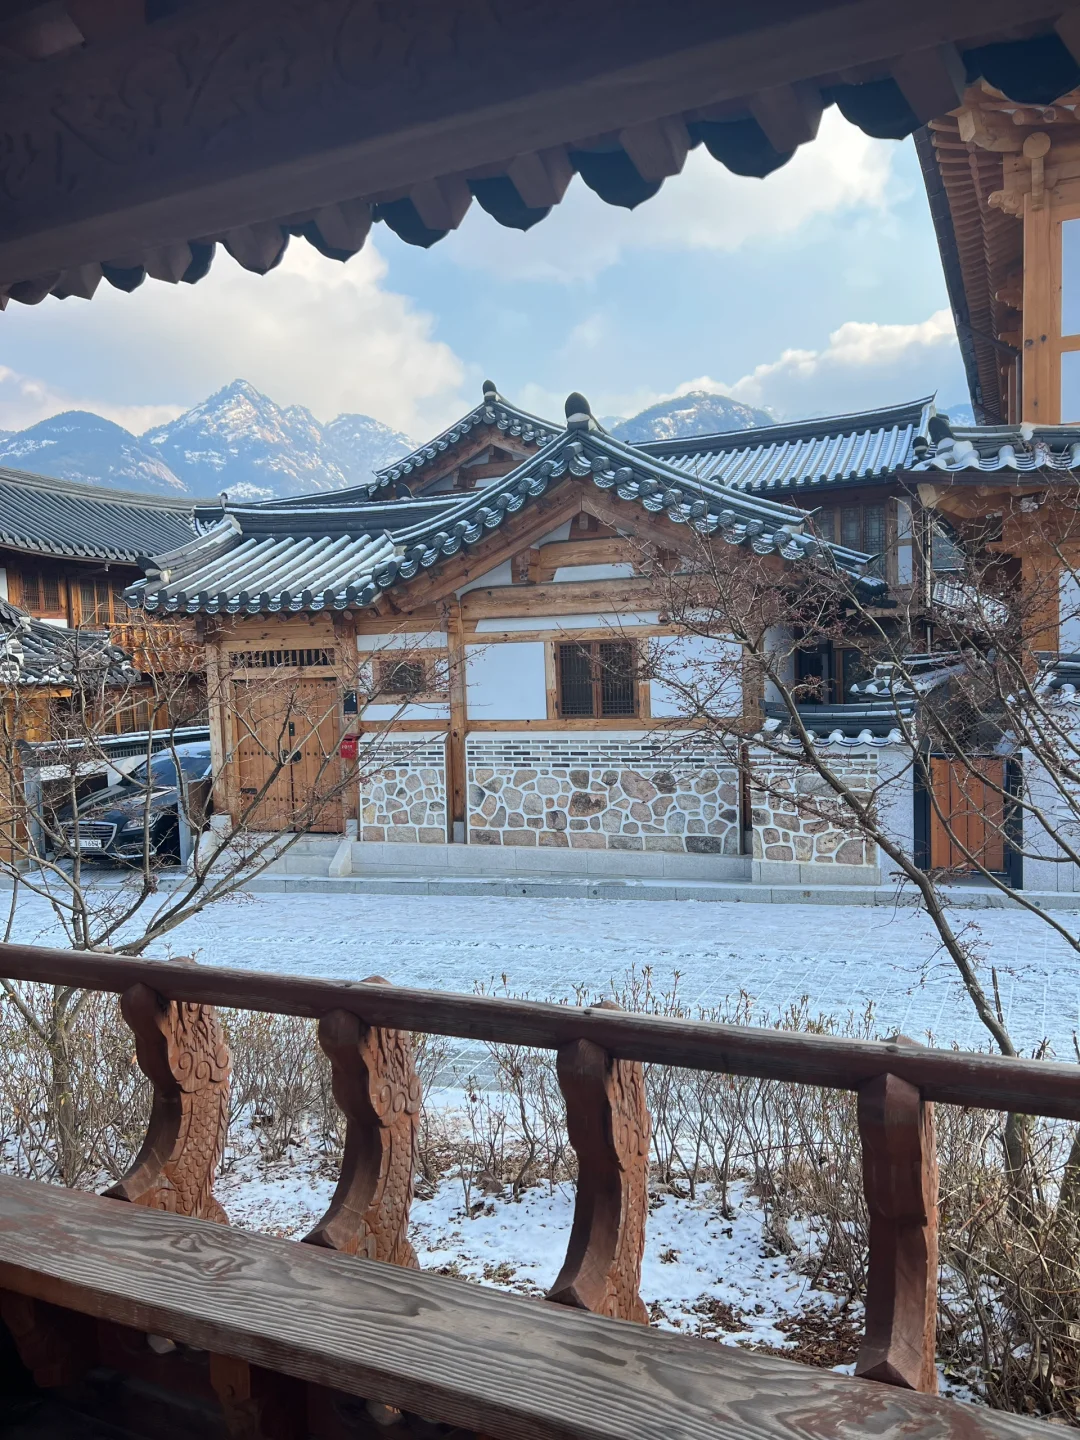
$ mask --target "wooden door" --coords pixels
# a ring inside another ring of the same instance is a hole
[[[339,688],[335,680],[302,680],[294,688],[290,696],[293,746],[291,772],[294,809],[307,829],[322,833],[339,833],[343,830],[341,794],[336,792],[331,798],[319,800],[337,787],[340,776],[340,763],[337,758],[339,742]]]
[[[290,829],[293,810],[291,764],[285,763],[274,777],[273,772],[279,757],[286,758],[291,751],[286,694],[260,683],[234,682],[232,687],[234,738],[235,745],[232,760],[236,790],[234,824],[244,815],[244,824],[250,828],[276,831]],[[269,781],[269,787],[255,811],[245,813]]]
[[[933,798],[930,805],[930,867],[974,872],[974,866],[965,854],[965,850],[986,869],[996,872],[1005,871],[1004,815],[1005,762],[1001,759],[986,757],[959,760],[946,757],[931,757],[930,763]]]

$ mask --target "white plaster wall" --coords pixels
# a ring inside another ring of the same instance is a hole
[[[424,648],[446,648],[446,633],[436,630],[421,632],[403,632],[380,635],[357,635],[357,649],[361,652],[374,652],[398,649],[410,650]]]
[[[1060,572],[1059,583],[1059,634],[1058,647],[1060,651],[1070,653],[1080,653],[1080,585],[1075,574],[1067,569]]]
[[[9,597],[7,574],[6,568],[0,566],[0,598],[8,601]]]
[[[587,581],[611,579],[630,578],[634,573],[634,565],[630,562],[618,562],[565,566],[561,566],[556,569],[553,578],[555,582],[572,581]]]
[[[613,639],[617,639],[619,630],[644,625],[656,626],[659,622],[659,612],[601,613],[564,615],[560,616],[532,616],[482,619],[477,623],[476,633],[495,633],[517,631],[533,632],[550,630],[556,634],[562,630],[589,628],[611,628]]]
[[[449,719],[449,704],[444,702],[418,703],[402,705],[389,702],[377,702],[365,706],[360,713],[363,720],[424,720],[432,722]]]
[[[1064,860],[1065,853],[1035,816],[1025,812],[1023,819],[1024,852],[1023,867],[1023,888],[1027,891],[1075,893],[1080,891],[1080,872],[1075,865]],[[1025,793],[1030,804],[1040,809],[1047,817],[1051,829],[1058,829],[1072,851],[1080,853],[1080,828],[1059,791],[1058,785],[1049,778],[1043,766],[1029,752],[1024,752],[1022,759]]]
[[[783,681],[788,684],[793,683],[795,674],[794,655],[794,641],[792,629],[787,626],[777,626],[767,633],[765,642],[767,651],[775,653],[780,652],[783,657],[779,664],[779,672]],[[771,680],[767,680],[764,689],[766,702],[780,703],[781,697],[776,686]]]
[[[743,707],[742,648],[736,641],[702,636],[672,636],[655,641],[660,671],[669,675],[673,681],[690,689],[710,713],[720,715],[740,715]],[[650,684],[651,712],[654,717],[662,718],[690,714],[686,701],[677,689],[661,680],[653,679]]]
[[[912,751],[905,745],[895,744],[877,748],[879,790],[877,798],[878,817],[883,830],[910,858],[915,859],[914,770]],[[879,849],[878,857],[883,883],[888,883],[902,872],[886,854]]]
[[[541,641],[504,643],[466,647],[467,715],[472,720],[526,720],[547,718],[547,703],[545,663],[545,644]]]

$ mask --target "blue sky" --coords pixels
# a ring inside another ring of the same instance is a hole
[[[828,111],[818,139],[765,181],[734,177],[699,149],[655,198],[631,213],[604,205],[575,178],[560,208],[526,235],[501,228],[474,204],[458,232],[428,252],[411,248],[378,225],[363,252],[342,267],[294,240],[280,268],[266,277],[249,276],[221,251],[208,278],[193,288],[148,282],[130,296],[102,286],[92,302],[48,300],[34,309],[12,305],[0,320],[0,428],[17,428],[68,408],[91,408],[138,431],[180,412],[236,377],[246,378],[281,404],[304,403],[325,421],[341,411],[367,412],[422,439],[473,404],[487,375],[513,400],[556,419],[569,390],[584,390],[597,414],[627,414],[690,388],[708,388],[771,409],[781,418],[849,410],[937,391],[942,405],[967,400],[928,209],[912,144],[872,141]]]

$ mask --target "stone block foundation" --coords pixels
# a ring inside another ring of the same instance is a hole
[[[731,855],[741,852],[737,772],[722,753],[687,742],[676,747],[668,734],[660,742],[608,733],[542,739],[523,734],[473,736],[467,741],[468,841],[475,845],[532,846]]]
[[[361,756],[361,767],[370,773],[361,784],[360,838],[365,841],[446,844],[447,838],[446,736],[428,737],[420,735],[414,740],[402,739],[385,742],[378,736]]]

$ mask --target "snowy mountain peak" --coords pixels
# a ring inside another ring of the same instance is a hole
[[[280,406],[244,380],[236,380],[172,422],[155,428],[144,437],[194,493],[215,493],[223,488],[236,498],[253,499],[312,493],[366,483],[389,450],[394,456],[412,447],[412,439],[366,416],[341,416],[324,427],[304,405]]]
[[[629,443],[674,439],[698,435],[727,432],[775,424],[775,418],[768,412],[708,391],[697,390],[651,406],[636,416],[615,425],[611,430],[614,437]]]

